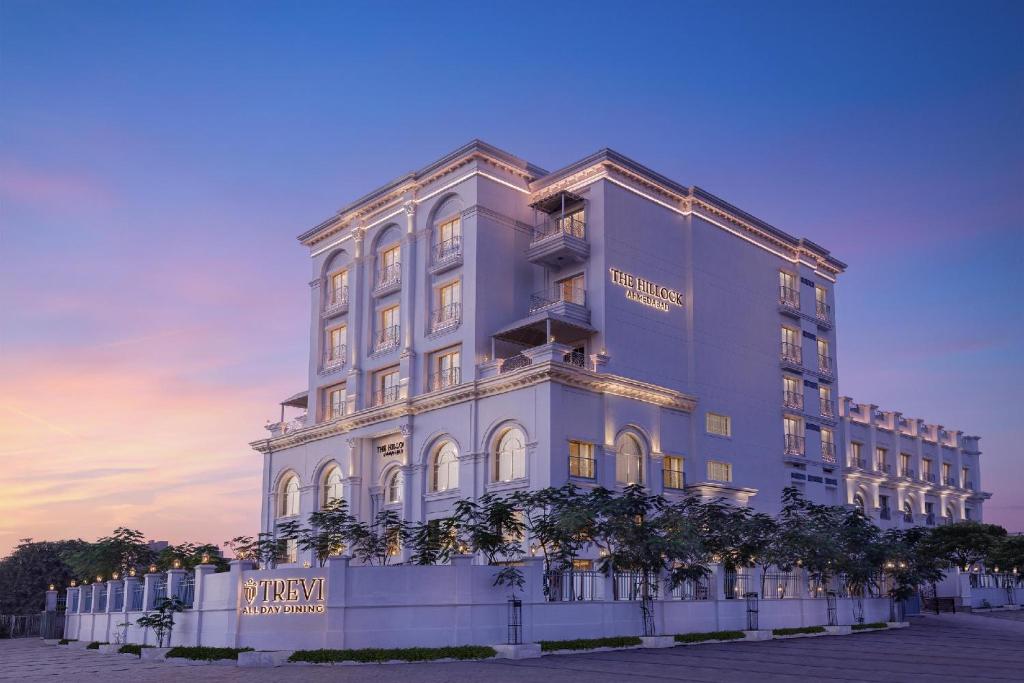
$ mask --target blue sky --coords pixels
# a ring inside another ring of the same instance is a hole
[[[247,447],[280,398],[301,387],[305,370],[308,263],[293,237],[357,196],[478,136],[550,170],[609,146],[683,183],[699,185],[787,231],[813,239],[850,265],[837,292],[841,393],[983,436],[983,486],[995,493],[986,515],[1014,529],[1024,530],[1024,474],[1017,464],[1024,421],[1019,401],[1024,333],[1023,292],[1024,4],[1011,2],[691,3],[216,3],[4,2],[0,4],[0,349],[7,391],[0,392],[0,449],[24,498],[0,503],[35,510],[18,521],[0,522],[0,552],[17,536],[97,535],[125,522],[176,539],[211,505],[219,512],[211,534],[233,535],[256,527],[258,463]],[[90,480],[71,496],[60,481]],[[166,483],[167,493],[152,494],[153,476]],[[43,478],[53,485],[45,495],[32,489]]]

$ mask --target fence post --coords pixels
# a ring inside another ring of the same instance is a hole
[[[57,602],[58,592],[52,587],[46,591],[45,597],[44,610],[46,612],[55,612],[57,608]]]
[[[131,611],[131,605],[132,597],[135,592],[135,586],[139,583],[140,579],[136,576],[129,575],[125,580],[123,610],[126,614]]]
[[[722,601],[726,599],[725,592],[725,569],[723,564],[716,564],[712,566],[714,584],[711,588],[713,592],[714,600]]]
[[[204,564],[195,565],[194,571],[193,600],[192,608],[196,616],[195,641],[196,646],[202,645],[203,614],[205,598],[205,577],[216,572],[216,566],[212,564]]]
[[[249,560],[232,560],[229,565],[232,589],[236,595],[234,607],[236,613],[235,618],[229,621],[228,630],[225,640],[229,647],[239,647],[239,636],[241,615],[240,611],[242,596],[242,580],[245,572],[255,568],[255,563]],[[327,588],[329,601],[335,592],[332,588]]]
[[[155,595],[156,585],[160,575],[155,572],[149,572],[144,577],[144,589],[142,611],[145,612],[152,610]]]

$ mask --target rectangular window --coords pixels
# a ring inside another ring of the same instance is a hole
[[[435,296],[435,308],[431,322],[431,331],[436,331],[456,325],[461,320],[461,280],[455,280],[438,287]]]
[[[879,507],[884,511],[889,510],[889,497],[886,495],[879,495]]]
[[[558,281],[556,284],[557,292],[559,300],[580,305],[585,305],[585,296],[584,275],[581,274]]]
[[[795,410],[803,410],[803,385],[800,379],[789,376],[783,376],[784,406]]]
[[[800,335],[798,331],[792,328],[781,326],[781,358],[791,363],[802,364],[802,347],[800,341]]]
[[[374,405],[381,405],[397,401],[399,397],[400,385],[400,376],[398,368],[391,368],[377,373],[374,378],[375,384]]]
[[[399,340],[400,321],[399,306],[395,305],[381,310],[378,314],[379,318],[378,322],[379,326],[374,349],[378,351],[397,347]]]
[[[821,416],[833,418],[835,417],[835,409],[831,399],[832,394],[831,387],[821,384],[819,387],[819,408]]]
[[[930,480],[933,474],[932,465],[932,461],[929,459],[922,459],[921,463],[922,465],[922,477],[926,480]]]
[[[461,382],[461,355],[460,346],[436,352],[433,356],[431,375],[429,379],[429,385],[431,392],[457,385]]]
[[[344,416],[346,411],[345,385],[338,385],[330,387],[325,390],[325,418],[329,420]]]
[[[910,454],[904,453],[900,453],[900,474],[903,476],[910,476],[911,472],[911,458]]]
[[[829,354],[830,349],[828,341],[820,338],[817,341],[818,363],[819,371],[826,373],[832,373],[832,360]]]
[[[708,461],[707,466],[707,475],[708,479],[713,481],[728,482],[732,482],[732,468],[730,463],[718,461]]]
[[[879,471],[886,472],[888,467],[887,458],[887,453],[886,448],[876,447],[875,452],[875,468]]]
[[[799,308],[800,297],[796,277],[793,273],[786,271],[779,271],[780,299],[781,303],[790,307]]]
[[[729,437],[731,434],[731,418],[726,415],[708,412],[706,415],[706,431],[712,434]]]
[[[791,416],[784,416],[784,439],[785,453],[788,455],[805,455],[805,442],[803,421],[799,418]]]
[[[947,485],[952,485],[951,468],[951,464],[947,462],[942,462],[942,471],[943,483]]]
[[[335,305],[346,302],[348,298],[348,271],[344,270],[331,275],[330,304]]]
[[[815,288],[815,298],[816,314],[818,318],[825,320],[831,320],[830,308],[827,302],[827,291],[823,287],[816,285]]]
[[[397,245],[386,250],[381,253],[381,261],[382,271],[399,264],[400,247]]]
[[[684,459],[679,456],[665,456],[663,460],[663,477],[664,487],[668,489],[683,489],[685,485],[684,468]]]
[[[862,444],[857,442],[851,442],[849,451],[850,461],[850,466],[855,467],[864,468],[864,463],[862,457]]]
[[[344,325],[329,329],[327,336],[327,360],[330,362],[338,362],[344,360],[346,348],[347,327]]]
[[[971,488],[970,471],[968,467],[963,467],[961,473],[961,484],[960,484],[962,488]]]
[[[594,448],[593,444],[580,441],[569,440],[569,472],[571,477],[576,477],[593,479],[595,476],[596,464],[594,454]]]
[[[450,244],[461,235],[461,225],[460,218],[457,216],[440,224],[436,229],[436,237],[438,244],[445,245]]]

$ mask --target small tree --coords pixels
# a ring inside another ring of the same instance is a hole
[[[513,593],[524,586],[524,578],[520,569],[512,563],[521,558],[525,527],[522,516],[514,501],[487,493],[481,496],[478,501],[460,500],[455,503],[453,515],[458,545],[472,552],[482,554],[489,565],[502,565],[501,569],[495,574],[494,586],[509,586]]]
[[[356,520],[349,514],[347,501],[340,499],[335,499],[324,505],[322,509],[309,515],[310,528],[301,530],[296,537],[298,547],[303,550],[312,551],[320,567],[324,567],[330,557],[340,554],[346,548],[347,532]]]
[[[225,542],[225,546],[231,551],[236,559],[257,562],[263,569],[273,569],[280,560],[286,554],[287,546],[287,539],[263,532],[256,537],[248,536],[239,536]]]
[[[401,549],[408,542],[409,530],[408,523],[394,510],[385,509],[379,512],[369,526],[352,518],[344,529],[343,535],[349,542],[353,556],[366,564],[373,565],[386,566],[399,554]]]
[[[174,626],[174,614],[184,610],[184,603],[176,597],[160,598],[156,605],[156,611],[147,614],[137,619],[136,623],[145,629],[152,628],[158,639],[158,647],[163,647],[165,638],[170,645]]]

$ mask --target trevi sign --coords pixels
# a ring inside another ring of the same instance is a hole
[[[325,610],[324,597],[325,577],[313,578],[284,578],[256,580],[250,577],[243,585],[243,595],[244,603],[241,610],[242,615],[311,614],[322,614]]]

